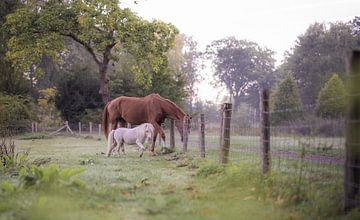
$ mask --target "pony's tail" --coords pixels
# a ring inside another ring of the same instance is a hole
[[[103,120],[102,122],[104,130],[104,134],[107,139],[108,137],[109,130],[108,126],[109,128],[108,123],[108,115],[109,115],[108,111],[108,107],[109,103],[107,103],[104,108],[103,113]]]
[[[114,137],[115,130],[111,130],[111,131],[108,136],[108,141],[107,150],[107,154],[105,155],[110,156],[111,151],[113,147]]]

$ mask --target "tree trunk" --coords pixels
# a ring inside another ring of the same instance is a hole
[[[104,60],[104,62],[100,63],[99,66],[100,83],[100,87],[99,94],[101,95],[103,103],[106,104],[109,102],[109,90],[108,86],[109,80],[107,73],[108,64],[109,62],[108,60]]]

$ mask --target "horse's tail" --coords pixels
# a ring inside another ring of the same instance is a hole
[[[109,130],[108,121],[109,114],[108,111],[108,106],[110,102],[106,104],[103,111],[103,120],[102,122],[104,130],[104,134],[107,139],[108,137]]]
[[[115,130],[111,130],[107,138],[108,139],[107,152],[107,156],[111,156],[110,155],[112,148],[114,140],[114,136]]]

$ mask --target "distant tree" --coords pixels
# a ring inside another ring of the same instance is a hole
[[[317,96],[322,86],[331,75],[334,72],[338,73],[340,77],[344,76],[346,71],[346,60],[349,52],[356,47],[356,38],[352,32],[352,25],[349,23],[342,23],[331,23],[328,25],[324,23],[316,23],[311,25],[304,34],[299,36],[295,46],[287,55],[284,66],[286,72],[292,72],[299,85],[302,99],[305,104],[315,104]]]
[[[337,118],[343,116],[346,106],[346,92],[345,87],[341,79],[337,74],[333,74],[333,75],[326,83],[319,93],[317,101],[315,110],[318,116],[325,118]]]
[[[357,38],[357,45],[359,49],[360,47],[360,16],[355,16],[355,17],[351,22],[351,23],[353,26],[353,32],[354,34]]]
[[[271,95],[271,101],[270,99],[271,107],[271,119],[274,124],[279,124],[279,123],[288,121],[295,120],[302,116],[303,112],[303,106],[299,95],[299,91],[294,78],[291,74],[288,74],[283,80],[279,82],[278,86],[275,89]]]
[[[275,60],[272,57],[274,53],[270,50],[259,47],[256,43],[243,40],[238,40],[233,37],[219,40],[213,42],[207,47],[206,54],[212,60],[215,71],[214,75],[216,80],[216,85],[222,84],[227,88],[229,95],[233,100],[234,104],[234,110],[238,109],[240,103],[240,99],[246,95],[250,91],[258,90],[263,87],[268,87],[267,83],[268,83],[267,77],[273,72]]]
[[[151,75],[143,74],[144,70],[151,70],[155,74],[163,70],[168,64],[166,53],[172,45],[177,29],[172,25],[157,21],[149,22],[140,18],[128,9],[119,8],[119,0],[80,0],[64,1],[52,0],[46,1],[30,0],[25,2],[24,6],[7,16],[7,24],[10,28],[12,36],[8,44],[10,49],[7,56],[20,71],[40,74],[39,63],[44,55],[60,62],[65,51],[65,39],[69,38],[77,42],[85,48],[91,55],[98,67],[98,75],[100,83],[100,92],[103,102],[107,103],[109,99],[109,93],[108,86],[109,78],[107,73],[110,62],[118,59],[118,50],[124,48],[138,60],[132,68],[136,76],[136,80],[144,86],[151,86]]]

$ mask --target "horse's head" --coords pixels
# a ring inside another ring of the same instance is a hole
[[[183,137],[184,123],[187,123],[187,132],[189,135],[191,128],[192,118],[193,117],[189,115],[185,115],[182,120],[177,121],[175,122],[175,126],[176,126],[179,132],[181,137],[181,141],[183,141]]]
[[[145,128],[145,136],[147,141],[150,142],[152,141],[152,138],[154,134],[154,128],[152,124],[148,123],[146,123]]]

